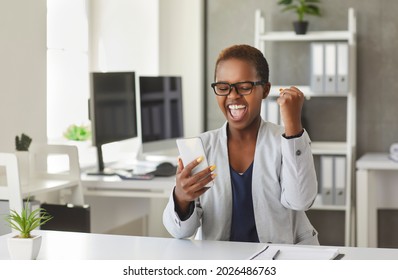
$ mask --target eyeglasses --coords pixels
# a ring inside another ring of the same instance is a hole
[[[224,82],[220,82],[212,83],[211,86],[213,89],[216,95],[221,96],[226,96],[230,94],[234,86],[236,91],[239,95],[248,95],[252,93],[253,87],[260,85],[263,85],[267,82],[263,81],[258,81],[254,82],[248,81],[244,81],[246,82],[240,82],[232,84],[231,84]]]

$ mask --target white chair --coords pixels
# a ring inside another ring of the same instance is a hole
[[[44,144],[42,145],[32,144],[29,150],[30,156],[29,155],[30,161],[29,165],[30,167],[30,181],[27,186],[22,186],[23,193],[32,195],[56,190],[69,189],[72,191],[71,200],[67,202],[80,206],[84,204],[84,196],[80,176],[81,172],[79,163],[78,150],[76,146],[66,145],[48,145]],[[50,157],[56,155],[65,155],[68,161],[68,168],[61,172],[53,173],[49,172],[48,161]]]
[[[23,206],[22,195],[20,184],[18,168],[18,163],[16,155],[12,153],[0,153],[0,169],[5,172],[1,172],[0,195],[0,200],[9,201],[9,207],[17,212],[21,212]]]
[[[5,174],[0,174],[0,200],[9,200],[10,209],[17,211],[21,211],[23,206],[23,199],[37,195],[44,194],[55,191],[67,189],[71,189],[71,203],[75,205],[84,205],[84,199],[82,186],[80,178],[80,170],[77,147],[68,145],[46,145],[32,145],[29,151],[29,177],[26,185],[20,185],[20,178],[19,167],[17,156],[13,153],[0,153],[0,169],[2,166]],[[49,173],[47,166],[48,157],[52,155],[66,155],[69,162],[69,168],[61,173]]]

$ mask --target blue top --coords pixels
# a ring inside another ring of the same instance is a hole
[[[259,240],[255,223],[252,194],[252,180],[253,162],[248,169],[243,174],[239,174],[230,167],[232,186],[233,203],[231,228],[230,241],[253,242],[259,242]]]

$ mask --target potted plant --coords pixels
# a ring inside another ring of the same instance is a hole
[[[86,154],[91,145],[91,132],[90,125],[86,125],[82,124],[81,125],[73,124],[69,126],[68,126],[66,130],[64,131],[63,136],[68,140],[69,140],[67,144],[70,145],[76,146],[80,155],[82,155]]]
[[[64,133],[64,137],[69,140],[76,141],[85,141],[90,139],[91,135],[90,129],[89,126],[72,124],[74,125],[70,125]]]
[[[298,20],[293,22],[293,24],[296,34],[306,34],[308,26],[308,21],[303,20],[305,14],[317,16],[321,16],[320,10],[318,6],[317,6],[320,2],[320,0],[279,0],[278,4],[286,6],[281,11],[287,11],[292,10],[298,15]]]
[[[28,199],[25,204],[20,213],[12,209],[5,219],[13,230],[18,232],[19,234],[9,238],[8,241],[8,247],[11,259],[30,260],[36,259],[41,246],[41,235],[32,235],[30,232],[54,218],[42,208],[38,208],[32,211],[30,210],[29,199]]]
[[[16,135],[15,139],[15,143],[16,155],[18,160],[18,164],[20,179],[20,184],[25,186],[28,182],[29,174],[29,148],[32,142],[32,138],[26,134],[22,133],[21,136]]]

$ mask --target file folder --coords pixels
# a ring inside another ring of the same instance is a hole
[[[326,93],[336,93],[337,91],[336,77],[337,73],[337,59],[336,44],[334,43],[325,43],[325,60],[324,91]]]
[[[322,197],[322,203],[325,205],[332,205],[333,203],[333,196],[334,198],[333,189],[333,179],[334,175],[333,168],[333,156],[321,156],[320,161],[320,168],[321,172],[320,177]]]
[[[276,100],[274,99],[268,99],[267,104],[267,116],[266,120],[273,123],[278,124],[280,124],[280,118],[279,105],[278,105]]]
[[[334,159],[334,185],[335,189],[334,194],[334,204],[337,205],[345,205],[346,201],[346,169],[346,158],[343,156],[336,156]]]
[[[324,44],[322,43],[312,43],[311,46],[311,90],[315,93],[323,93],[324,89]]]
[[[262,102],[261,106],[261,110],[260,115],[263,120],[267,120],[267,99],[263,99]]]
[[[348,72],[349,58],[348,51],[349,53],[348,44],[346,43],[338,43],[337,46],[337,92],[343,94],[348,92]]]

